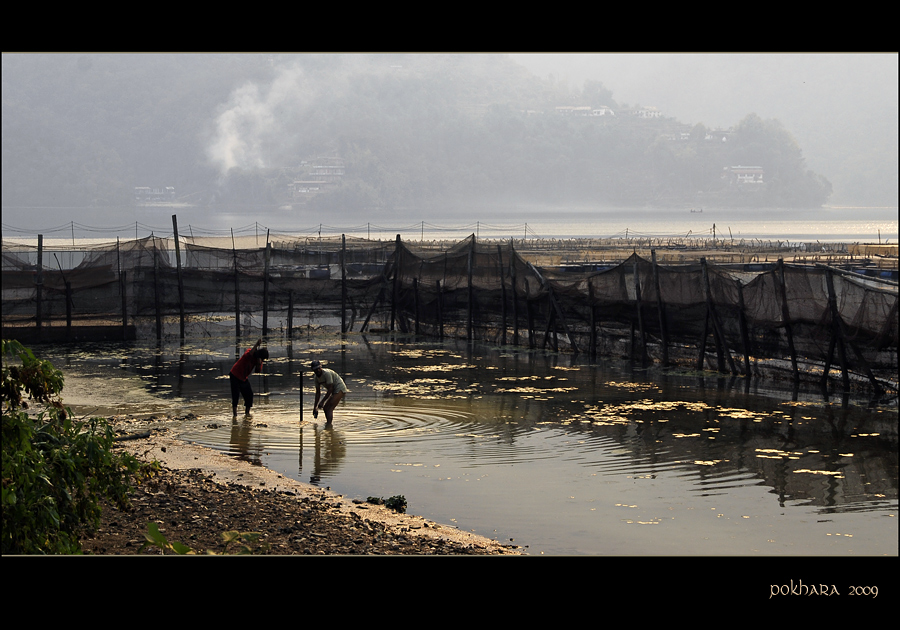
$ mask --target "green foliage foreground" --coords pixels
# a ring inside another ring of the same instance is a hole
[[[98,527],[101,513],[100,501],[105,499],[121,507],[127,506],[127,494],[143,465],[130,454],[113,452],[114,437],[110,426],[103,418],[92,418],[87,421],[73,421],[71,410],[64,407],[60,397],[63,386],[63,374],[49,362],[36,358],[32,351],[16,341],[3,339],[2,345],[2,554],[80,554],[78,532],[86,526]],[[44,407],[38,415],[27,414],[29,400]]]

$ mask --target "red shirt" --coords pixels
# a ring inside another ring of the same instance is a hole
[[[244,354],[234,365],[229,372],[242,381],[246,381],[255,368],[257,371],[261,370],[262,364],[262,360],[253,358],[253,348],[249,348]]]

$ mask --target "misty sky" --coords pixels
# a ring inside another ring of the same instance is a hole
[[[869,181],[886,187],[896,207],[898,160],[898,53],[733,54],[686,53],[516,53],[511,57],[539,77],[550,77],[579,91],[587,79],[602,82],[618,105],[657,107],[663,115],[691,125],[701,123],[710,128],[730,128],[752,112],[765,119],[777,119],[798,141],[808,168],[831,180],[835,193],[829,205],[854,205],[854,200],[841,193],[852,167],[869,171]],[[216,110],[209,112],[209,123],[214,130],[205,149],[210,163],[224,171],[236,166],[252,169],[280,157],[276,152],[284,136],[270,132],[273,120],[291,117],[304,102],[302,78],[291,67],[284,67],[268,85],[238,80]],[[418,221],[428,217],[395,217],[399,222]],[[94,217],[77,217],[81,222],[96,226]]]

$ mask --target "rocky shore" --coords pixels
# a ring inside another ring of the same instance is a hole
[[[89,555],[146,555],[175,554],[174,550],[158,545],[144,546],[149,523],[155,523],[162,538],[169,543],[180,543],[196,554],[246,552],[269,555],[522,555],[521,549],[371,503],[349,500],[327,490],[293,480],[269,470],[178,439],[164,422],[112,419],[121,440],[116,444],[144,461],[159,461],[161,470],[134,490],[128,510],[105,505],[99,529],[84,532],[81,540],[83,552]],[[256,533],[227,542],[225,532]]]

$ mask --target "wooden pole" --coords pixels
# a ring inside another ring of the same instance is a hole
[[[474,308],[473,272],[475,245],[475,236],[471,236],[471,242],[469,250],[467,266],[467,341],[473,340]]]
[[[443,304],[443,290],[441,280],[436,280],[437,302],[438,319],[439,331],[439,338],[443,340],[444,338]]]
[[[154,294],[155,308],[156,334],[157,340],[160,341],[162,336],[161,302],[159,279],[159,249],[155,239],[153,239],[154,280]]]
[[[533,306],[529,297],[529,283],[527,278],[524,279],[525,296],[527,319],[528,331],[529,347],[533,349],[535,346],[535,338],[534,321]]]
[[[347,333],[346,316],[347,290],[346,256],[346,238],[345,234],[342,234],[341,265],[341,329],[342,333]]]
[[[597,333],[596,310],[594,304],[594,292],[593,285],[590,278],[588,280],[588,299],[589,311],[590,331],[589,354],[592,360],[596,358],[597,354]]]
[[[393,289],[391,303],[391,313],[390,330],[393,332],[395,328],[395,322],[397,315],[397,308],[399,296],[401,277],[401,236],[397,233],[396,240],[394,262],[394,268]]]
[[[414,330],[416,335],[420,334],[419,300],[418,278],[413,278],[414,306]]]
[[[662,348],[662,363],[663,367],[669,366],[667,320],[665,303],[662,296],[656,250],[651,250],[652,263],[653,267],[653,278],[657,296],[657,307],[660,329]]]
[[[744,354],[744,368],[745,376],[751,377],[751,368],[750,357],[751,353],[749,331],[746,315],[742,282],[738,278],[737,283],[739,307],[739,317],[740,329]]]
[[[515,253],[513,240],[511,237],[510,242],[510,258],[509,265],[512,293],[512,304],[514,325],[513,332],[513,345],[519,345],[519,328],[518,305],[516,279]]]
[[[575,338],[568,326],[563,312],[550,286],[548,284],[548,294],[551,306],[559,318],[560,322],[574,352],[579,353]]]
[[[713,334],[717,349],[718,367],[719,372],[726,372],[725,364],[726,358],[730,366],[732,374],[736,374],[737,370],[735,366],[724,334],[724,330],[719,321],[712,296],[709,278],[707,262],[706,258],[701,258],[701,263],[706,296],[708,316],[713,326]]]
[[[117,236],[117,268],[119,279],[119,286],[121,303],[123,334],[123,340],[127,339],[127,313],[126,284],[125,271],[121,270],[120,249],[119,239]]]
[[[793,379],[795,383],[799,382],[799,370],[794,342],[789,310],[787,302],[784,262],[782,258],[778,258],[776,270],[774,275],[779,286],[780,298],[783,320],[791,357],[792,371]]]
[[[266,338],[268,334],[268,311],[269,289],[269,273],[271,254],[271,244],[269,241],[269,232],[267,229],[267,237],[264,261],[264,279],[263,302],[263,313],[262,334],[263,338]]]
[[[173,214],[172,217],[174,237],[176,257],[177,273],[179,298],[180,320],[180,337],[183,341],[185,337],[185,315],[184,290],[181,261],[179,237],[177,223],[177,216]]]
[[[707,307],[704,320],[704,327],[702,336],[700,342],[699,353],[697,365],[697,370],[700,371],[705,369],[705,357],[709,331],[709,316],[710,316],[708,307]]]
[[[832,273],[827,269],[825,271],[829,305],[832,323],[832,339],[831,343],[832,347],[836,344],[842,373],[842,384],[845,391],[849,391],[849,374],[847,366],[846,351],[842,332],[841,319],[837,305]],[[830,360],[833,350],[830,349],[829,360],[826,364],[823,374],[823,384],[827,382],[828,374],[830,367]]]
[[[502,247],[500,243],[497,244],[498,258],[498,274],[501,290],[501,318],[502,322],[501,333],[501,345],[506,346],[507,326],[507,315],[506,290],[503,272],[504,272],[503,265]]]
[[[37,264],[36,271],[36,319],[37,339],[41,340],[43,317],[42,309],[43,277],[43,235],[39,234],[38,239]]]
[[[648,360],[646,337],[643,321],[642,312],[641,285],[640,281],[638,260],[635,256],[633,267],[633,277],[635,290],[636,308],[637,322],[639,329],[640,338],[641,360],[642,364],[646,364]]]
[[[71,341],[72,325],[72,290],[70,281],[65,281],[66,311],[66,334],[67,340]]]
[[[368,326],[369,321],[374,314],[379,302],[383,299],[384,294],[386,291],[386,280],[384,280],[381,288],[374,301],[370,310],[361,327],[360,332],[365,332]]]
[[[288,296],[288,306],[287,329],[287,338],[292,339],[293,317],[294,304],[293,295],[293,291],[289,289]]]
[[[233,255],[234,273],[234,284],[235,296],[234,300],[235,308],[235,330],[236,340],[240,340],[241,334],[240,305],[240,285],[239,272],[234,237],[232,228]]]
[[[833,278],[830,270],[827,271],[826,280],[829,286],[830,302],[833,296],[834,319],[837,324],[839,356],[842,347],[845,343],[849,345],[856,355],[860,365],[872,384],[877,396],[884,393],[884,389],[877,380],[868,362],[859,347],[852,341],[847,333],[843,319],[840,315],[833,284]],[[845,378],[845,383],[849,380]]]

